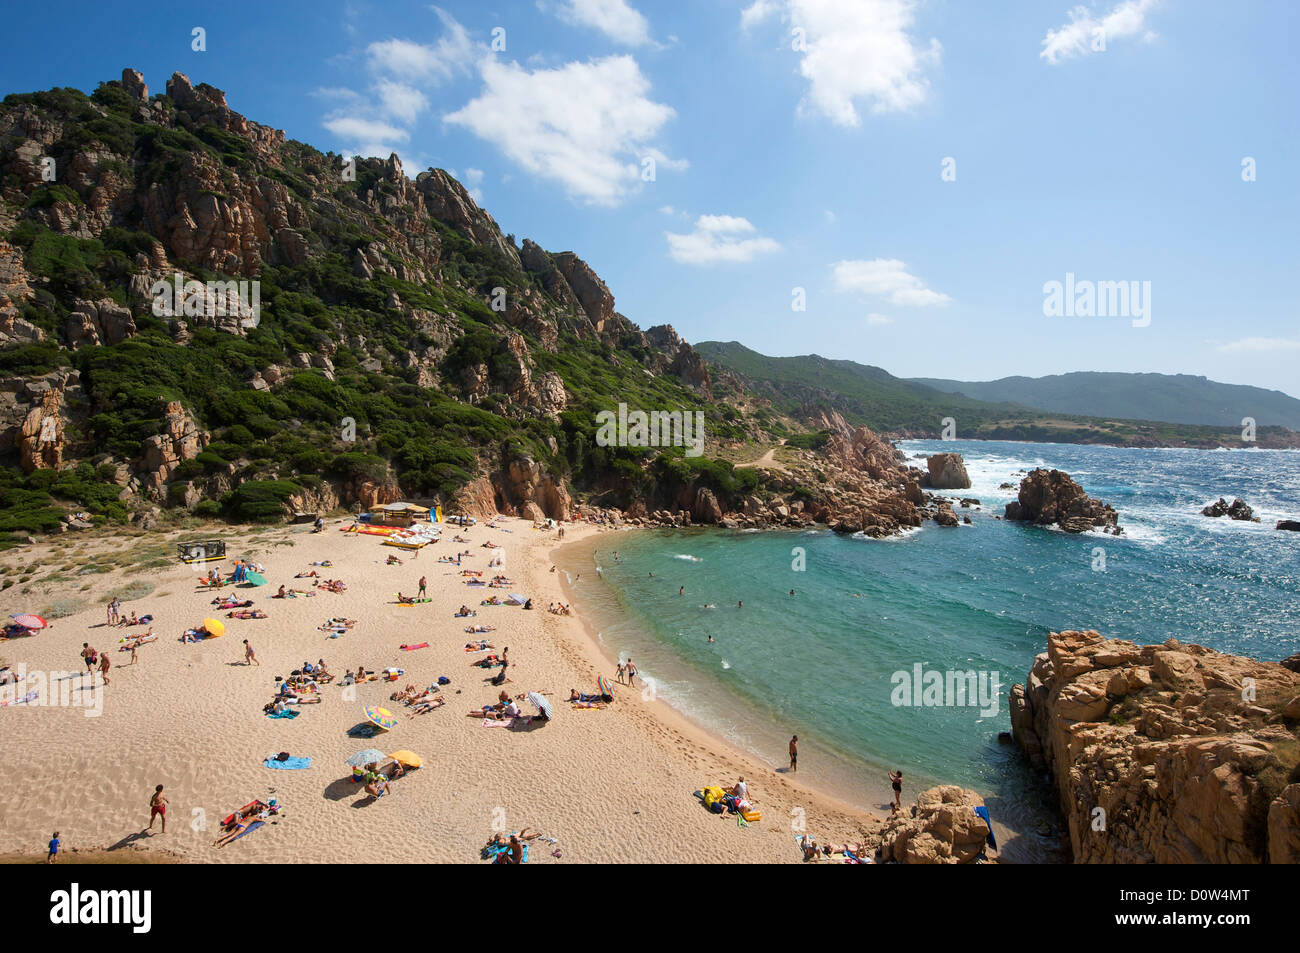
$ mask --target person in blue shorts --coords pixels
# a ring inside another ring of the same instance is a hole
[[[55,831],[52,838],[49,843],[48,847],[47,864],[51,864],[56,862],[59,848],[61,843],[59,837],[59,832]]]

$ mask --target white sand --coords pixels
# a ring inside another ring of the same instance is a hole
[[[82,708],[12,706],[0,709],[7,768],[0,780],[0,853],[40,851],[57,828],[67,850],[135,846],[170,851],[189,862],[475,862],[493,830],[538,829],[559,844],[534,841],[529,862],[800,862],[790,832],[797,817],[822,838],[855,838],[876,819],[813,792],[711,738],[662,705],[616,686],[617,703],[604,710],[574,710],[564,701],[571,687],[592,693],[597,673],[614,674],[578,618],[547,614],[548,602],[566,600],[548,559],[557,537],[516,519],[501,519],[505,531],[471,527],[467,546],[452,544],[453,527],[417,558],[382,544],[380,538],[340,533],[336,520],[320,535],[305,527],[170,534],[173,539],[223,536],[229,543],[226,571],[240,555],[265,564],[270,585],[255,589],[225,587],[270,613],[267,620],[232,620],[209,604],[216,594],[196,586],[198,573],[179,563],[147,574],[158,590],[122,609],[153,616],[158,642],[142,647],[134,667],[116,645],[126,630],[105,627],[104,593],[134,578],[120,573],[94,576],[95,605],[32,637],[0,643],[0,660],[32,670],[79,671],[81,642],[112,651],[111,684],[103,688],[103,715],[89,719]],[[510,649],[510,692],[549,691],[557,716],[533,731],[487,728],[465,714],[498,696],[463,645],[482,636]],[[274,693],[274,678],[322,656],[336,676],[357,666],[405,668],[400,683],[370,682],[349,702],[337,682],[322,687],[323,701],[290,720],[269,720],[261,711]],[[423,768],[393,782],[393,795],[373,800],[350,781],[344,759],[364,747],[414,750],[426,759]],[[709,783],[731,782],[742,773],[765,819],[746,828],[706,812],[691,792]],[[218,820],[250,800],[275,796],[285,808],[278,821],[220,850],[212,847]],[[486,539],[505,546],[508,589],[467,588],[455,566],[437,563],[438,556],[471,549],[464,567],[487,571]],[[92,552],[125,547],[130,541],[109,534],[25,548],[0,555],[6,566],[56,563],[76,544]],[[311,588],[293,575],[325,558],[335,565],[318,573],[347,581],[348,592],[288,600],[270,599],[280,584]],[[412,719],[388,697],[397,686],[430,684],[445,673],[445,707]],[[348,737],[368,704],[382,704],[399,715],[396,728],[372,740]],[[65,592],[23,594],[16,585],[0,594],[2,613],[38,610]],[[147,835],[148,799],[159,782],[170,800],[168,833]],[[224,638],[182,645],[179,633],[212,615],[228,624]],[[281,750],[314,759],[308,770],[283,772],[264,768],[262,760]],[[481,607],[481,599],[510,592],[531,595],[535,608]],[[423,574],[434,602],[409,608],[395,605],[394,592],[414,593]],[[357,618],[359,625],[332,641],[316,627],[333,615]],[[566,544],[599,530],[578,523],[567,527]],[[242,665],[243,638],[249,638],[262,665]],[[464,633],[470,622],[497,626],[489,637]],[[452,618],[462,602],[478,610],[474,619]],[[408,653],[397,647],[425,641],[431,647]],[[404,565],[385,566],[388,554],[397,553]]]

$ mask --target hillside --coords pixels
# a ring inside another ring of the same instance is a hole
[[[139,73],[129,70],[89,94],[69,88],[6,97],[0,107],[0,449],[0,536],[62,530],[72,510],[98,521],[152,520],[166,511],[243,520],[277,520],[289,510],[368,506],[404,497],[532,515],[567,515],[575,491],[652,504],[708,486],[725,501],[762,478],[707,458],[683,459],[682,451],[596,445],[594,415],[623,403],[649,411],[708,409],[711,442],[766,437],[753,418],[712,399],[708,372],[694,351],[667,325],[643,331],[615,310],[613,294],[590,266],[573,252],[551,252],[502,232],[453,177],[433,168],[408,179],[396,157],[345,162],[234,113],[221,91],[175,73],[163,94],[151,95]],[[256,282],[172,299],[176,282]]]
[[[900,379],[877,367],[813,355],[768,358],[736,342],[706,342],[697,343],[696,350],[712,369],[716,379],[736,374],[735,387],[762,395],[776,409],[816,426],[824,415],[838,411],[849,422],[898,436],[939,437],[944,418],[954,418],[959,438],[1090,443],[1142,446],[1183,446],[1198,447],[1241,446],[1241,416],[1213,426],[1164,421],[1159,418],[1038,409],[1011,398],[995,400],[934,386],[924,379]],[[1258,446],[1287,447],[1300,445],[1300,434],[1276,424],[1268,425],[1258,418]],[[721,384],[718,393],[729,393]],[[1142,377],[1163,375],[1119,375]]]
[[[1277,425],[1300,431],[1300,400],[1278,391],[1249,386],[1219,383],[1200,376],[1139,373],[1076,372],[1035,378],[1018,376],[983,382],[970,382],[912,377],[909,382],[947,393],[959,393],[977,400],[998,403],[1007,402],[1048,412],[1139,419],[1208,426],[1240,427],[1242,418],[1251,417],[1260,425]]]

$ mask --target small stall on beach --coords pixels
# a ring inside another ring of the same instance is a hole
[[[429,522],[430,508],[407,502],[393,502],[371,508],[369,512],[369,524],[379,526],[408,527],[417,522]]]
[[[189,564],[221,561],[225,559],[226,553],[226,546],[224,540],[203,540],[184,542],[177,544],[178,555],[184,563]]]

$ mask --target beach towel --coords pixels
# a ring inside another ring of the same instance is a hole
[[[291,757],[283,761],[278,760],[273,757],[264,760],[264,766],[268,768],[282,770],[292,770],[305,769],[311,766],[311,757]]]
[[[487,858],[494,861],[498,855],[508,852],[508,845],[498,845],[494,844],[485,849]],[[529,858],[529,853],[530,845],[527,843],[522,844],[521,863],[527,863]]]
[[[499,727],[497,726],[510,727],[513,723],[514,719],[499,719],[483,718],[481,722],[482,726],[487,727]]]
[[[400,646],[401,650],[406,651],[412,651],[428,647],[429,643],[424,642],[419,644],[409,645],[404,645]]]
[[[298,717],[299,712],[295,710],[285,710],[278,713],[272,712],[267,715],[268,718],[287,718],[292,719]]]
[[[989,845],[995,850],[997,850],[996,840],[992,830],[991,819],[988,810],[986,806],[981,805],[974,808],[975,813],[982,818],[989,827],[989,831],[986,839]]]

